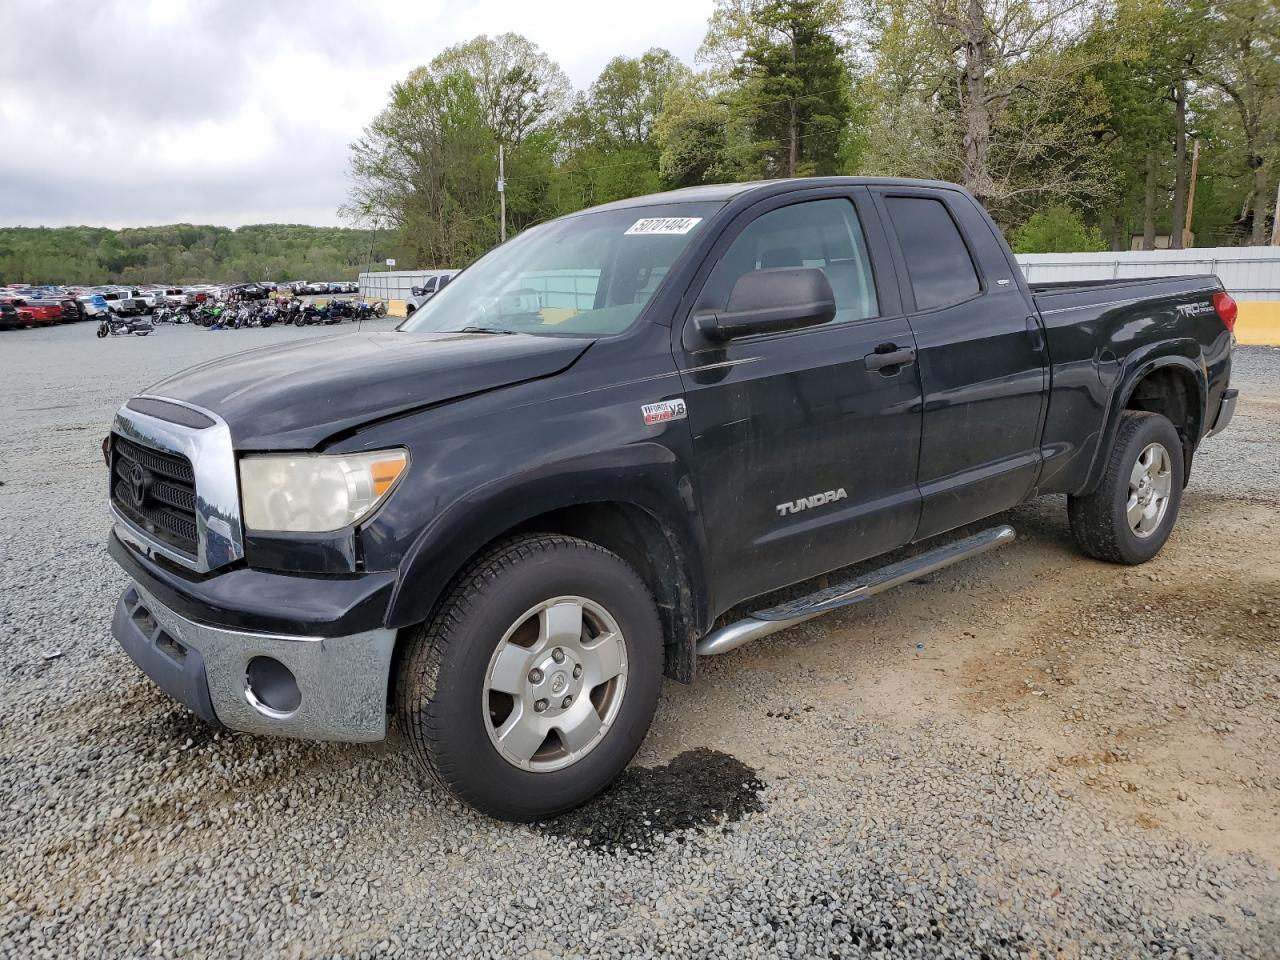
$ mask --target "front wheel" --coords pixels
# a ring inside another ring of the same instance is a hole
[[[1160,414],[1127,410],[1121,417],[1102,480],[1096,490],[1087,496],[1068,497],[1069,526],[1078,547],[1087,555],[1110,562],[1131,565],[1142,564],[1156,555],[1170,536],[1180,510],[1184,473],[1183,446],[1173,423]]]
[[[505,542],[478,559],[453,587],[432,621],[411,635],[397,678],[397,713],[415,757],[436,782],[479,811],[504,820],[528,821],[555,815],[589,800],[617,776],[642,742],[656,707],[662,676],[662,638],[656,607],[648,587],[626,562],[598,545],[562,535],[536,535]]]

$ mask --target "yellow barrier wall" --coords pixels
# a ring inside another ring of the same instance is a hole
[[[1234,331],[1240,344],[1280,346],[1280,301],[1243,301],[1238,303],[1238,315]]]

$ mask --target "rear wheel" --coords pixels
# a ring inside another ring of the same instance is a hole
[[[1101,560],[1130,565],[1144,563],[1158,553],[1172,532],[1180,507],[1184,473],[1183,450],[1180,438],[1171,421],[1159,414],[1127,410],[1122,416],[1101,483],[1091,495],[1068,498],[1068,513],[1072,535],[1082,552]]]
[[[412,635],[397,678],[397,714],[417,759],[437,782],[479,811],[505,820],[526,821],[550,816],[583,803],[612,781],[634,754],[651,723],[662,681],[662,638],[656,607],[647,586],[625,561],[597,545],[569,537],[542,534],[506,542],[480,558],[455,585],[432,621]]]

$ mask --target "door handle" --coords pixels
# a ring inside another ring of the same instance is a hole
[[[867,371],[881,371],[882,375],[889,376],[897,373],[900,367],[914,363],[917,351],[913,348],[898,348],[896,344],[889,343],[878,346],[874,352],[863,357]]]

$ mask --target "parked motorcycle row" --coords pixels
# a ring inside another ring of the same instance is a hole
[[[278,324],[301,326],[312,325],[332,325],[348,320],[354,321],[384,317],[387,311],[384,303],[333,299],[322,305],[283,298],[260,300],[232,299],[226,302],[210,299],[198,304],[168,304],[158,307],[148,316],[135,318],[112,315],[103,319],[98,328],[97,337],[128,335],[147,336],[159,324],[190,324],[212,330],[266,328]]]

